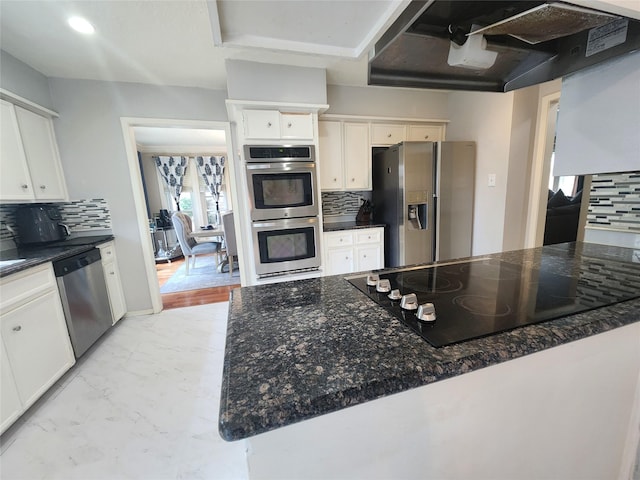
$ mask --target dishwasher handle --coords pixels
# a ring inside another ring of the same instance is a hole
[[[54,273],[56,277],[61,277],[69,274],[77,270],[84,268],[93,263],[101,261],[100,249],[94,248],[91,250],[53,262]]]

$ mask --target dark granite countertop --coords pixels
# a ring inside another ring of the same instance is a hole
[[[433,347],[356,289],[340,275],[305,280],[233,289],[229,310],[219,422],[220,435],[228,441],[241,439],[392,394],[422,386],[620,327],[640,320],[640,288],[637,298],[612,305],[441,348]],[[557,274],[578,277],[584,261],[632,262],[633,250],[578,242],[482,256],[536,268],[542,265]]]
[[[0,278],[49,262],[54,261],[85,252],[102,243],[110,241],[114,239],[114,235],[102,235],[91,237],[79,237],[65,241],[58,242],[45,246],[13,249],[0,252],[0,261],[24,259],[22,261],[6,265],[0,266]],[[80,243],[76,245],[76,241]]]
[[[323,223],[323,231],[326,232],[357,229],[383,227],[387,226],[385,224],[372,222],[364,224],[362,223],[356,223],[355,221],[334,222],[327,222]]]

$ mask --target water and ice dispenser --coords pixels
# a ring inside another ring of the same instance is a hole
[[[428,191],[412,191],[407,193],[407,210],[406,212],[409,228],[420,230],[428,230],[428,204],[427,200],[428,196]]]

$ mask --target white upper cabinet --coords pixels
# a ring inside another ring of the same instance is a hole
[[[51,119],[1,99],[1,149],[0,166],[2,173],[0,184],[0,201],[54,201],[67,199],[67,192]]]
[[[367,190],[371,189],[371,151],[369,137],[369,129],[367,124],[357,123],[344,123],[344,142],[345,190]]]
[[[408,128],[407,141],[440,141],[444,140],[444,127],[441,125],[409,125]]]
[[[318,125],[319,131],[319,154],[318,161],[319,165],[321,190],[338,190],[342,189],[344,184],[343,180],[342,141],[342,124],[338,121],[320,121]]]
[[[245,138],[250,139],[263,139],[267,140],[278,139],[290,139],[313,140],[314,136],[312,114],[308,113],[282,113],[276,110],[244,110],[243,114],[244,130]]]
[[[302,114],[292,113],[282,113],[280,116],[280,126],[281,138],[286,139],[307,139],[312,140],[314,137],[312,115],[306,113]]]
[[[367,190],[371,188],[371,153],[369,137],[369,123],[345,123],[338,121],[319,121],[319,166],[321,174],[321,190],[330,191],[353,190]]]
[[[2,173],[0,177],[0,200],[32,200],[34,195],[19,128],[14,106],[4,100],[0,100],[1,104],[0,133],[0,169]]]
[[[406,140],[406,130],[404,125],[388,124],[372,124],[371,129],[371,144],[375,146],[393,145]]]

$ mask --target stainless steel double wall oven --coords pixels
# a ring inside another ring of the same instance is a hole
[[[319,244],[320,231],[319,218],[319,205],[316,174],[315,150],[313,145],[279,146],[261,146],[245,145],[244,150],[252,227],[252,239],[256,272],[259,277],[282,275],[293,272],[318,269],[321,263]]]

